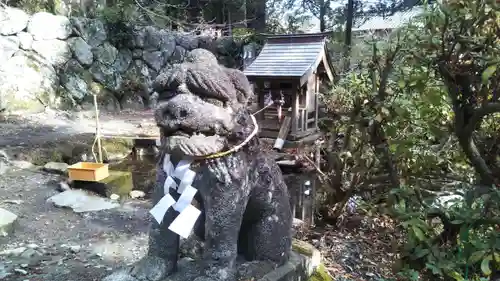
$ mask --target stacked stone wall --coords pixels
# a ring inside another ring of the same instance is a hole
[[[0,111],[32,110],[36,111],[47,107],[67,109],[76,109],[92,106],[93,94],[98,94],[99,103],[107,109],[140,108],[147,107],[154,95],[151,84],[159,73],[173,64],[183,61],[186,54],[196,48],[205,48],[215,53],[221,63],[229,67],[238,67],[243,48],[242,44],[229,37],[217,38],[180,33],[159,29],[152,26],[140,27],[123,27],[118,31],[113,27],[98,19],[75,17],[70,18],[45,12],[41,12],[30,15],[19,9],[0,6]]]

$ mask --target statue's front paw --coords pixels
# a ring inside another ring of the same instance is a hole
[[[131,267],[131,268],[119,270],[104,278],[102,281],[159,281],[163,279],[172,272],[173,266],[169,263],[163,259],[158,257],[152,256],[146,256]]]

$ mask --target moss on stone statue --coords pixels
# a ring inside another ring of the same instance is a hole
[[[312,245],[306,242],[296,239],[292,239],[292,249],[296,252],[310,258],[312,263],[316,263],[317,265],[308,280],[309,281],[333,281],[332,277],[329,275],[324,266],[321,262],[320,252]]]
[[[312,245],[308,243],[297,239],[293,239],[292,242],[292,249],[296,252],[306,256],[311,257],[314,253],[314,251],[317,251]]]
[[[321,265],[317,266],[313,273],[309,278],[308,281],[333,281],[333,279],[328,273],[326,269],[323,264],[319,264]]]

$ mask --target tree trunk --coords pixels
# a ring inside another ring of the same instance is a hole
[[[348,71],[348,70],[350,66],[350,55],[352,40],[352,30],[354,15],[354,0],[348,0],[346,16],[345,40],[344,48],[345,46],[344,55],[344,71]]]
[[[188,13],[189,21],[187,22],[194,23],[199,23],[200,21],[199,22],[201,15],[201,10],[199,0],[189,0],[188,3]]]
[[[320,32],[325,32],[326,28],[326,7],[327,4],[325,0],[321,0],[319,1],[320,9],[319,13],[320,27]]]

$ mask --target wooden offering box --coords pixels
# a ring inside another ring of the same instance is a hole
[[[96,182],[106,178],[109,176],[108,164],[88,162],[79,162],[75,164],[68,167],[68,172],[70,180],[88,181],[92,181]]]

